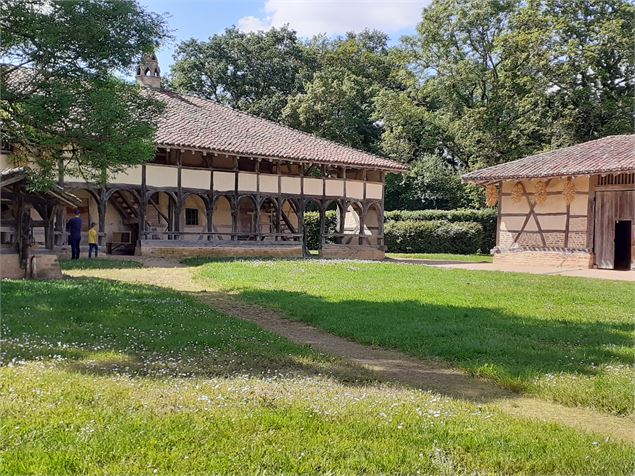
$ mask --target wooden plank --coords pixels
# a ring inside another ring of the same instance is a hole
[[[596,203],[595,208],[596,212],[595,219],[595,249],[597,267],[605,269],[613,269],[614,265],[614,218],[615,214],[614,205],[614,193],[606,192],[598,192],[596,195]]]

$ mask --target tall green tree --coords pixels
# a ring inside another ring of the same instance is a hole
[[[320,69],[306,86],[306,91],[290,98],[283,112],[284,121],[292,126],[347,145],[377,153],[382,130],[381,124],[374,119],[374,100],[382,89],[394,87],[400,83],[392,76],[399,73],[392,50],[387,46],[388,36],[378,31],[364,31],[358,34],[350,33],[344,37],[331,40],[322,37],[314,39],[308,46],[316,52]]]
[[[514,81],[528,84],[526,97],[533,97],[531,104],[536,105],[529,117],[536,128],[542,127],[549,146],[565,146],[613,134],[631,133],[633,129],[633,88],[635,84],[635,57],[633,53],[633,33],[635,29],[635,4],[625,0],[544,0],[531,2],[512,18],[511,31],[500,43],[507,59],[505,70],[515,76]]]
[[[181,43],[176,50],[170,85],[176,90],[215,100],[233,107],[268,119],[279,120],[289,97],[303,91],[304,81],[312,76],[316,68],[314,55],[299,41],[295,32],[287,27],[273,28],[265,32],[242,33],[235,27],[226,29],[222,34],[213,35],[207,42],[193,39]]]
[[[383,121],[382,149],[392,157],[406,161],[418,160],[425,154],[435,154],[457,167],[480,167],[512,160],[547,148],[568,145],[610,134],[632,132],[632,123],[630,91],[633,86],[633,57],[632,53],[633,5],[624,0],[535,0],[527,2],[516,0],[435,0],[423,13],[416,35],[405,40],[408,61],[403,66],[414,74],[403,91],[383,90],[376,102],[376,117]]]
[[[135,0],[76,0],[71,2],[62,0],[0,0],[0,55],[7,63],[0,68],[2,138],[15,145],[15,157],[35,161],[37,166],[33,178],[36,187],[46,188],[57,176],[57,165],[61,159],[70,173],[80,174],[91,180],[103,181],[109,173],[152,158],[154,149],[154,133],[161,108],[160,104],[144,95],[140,89],[120,79],[116,74],[129,73],[144,53],[152,51],[168,34],[163,17],[144,10]]]

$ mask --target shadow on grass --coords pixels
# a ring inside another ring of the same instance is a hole
[[[3,308],[1,365],[14,361],[48,361],[62,363],[66,368],[79,372],[100,375],[110,374],[155,377],[229,377],[237,375],[280,378],[327,375],[347,384],[367,383],[371,378],[368,372],[341,360],[322,355],[306,346],[296,345],[278,336],[261,330],[255,325],[222,315],[191,297],[161,288],[93,278],[75,278],[59,281],[4,281],[1,287]]]
[[[495,308],[434,305],[412,300],[385,302],[372,301],[372,295],[367,299],[331,301],[305,293],[277,290],[238,289],[236,294],[248,302],[275,308],[284,312],[292,319],[299,320],[344,338],[361,343],[399,350],[417,357],[442,359],[488,377],[488,368],[508,377],[525,379],[550,373],[569,372],[590,375],[598,374],[598,365],[618,363],[632,366],[633,357],[631,349],[633,336],[633,323],[601,322],[578,322],[542,319],[503,312]]]

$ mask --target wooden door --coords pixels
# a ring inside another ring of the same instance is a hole
[[[618,220],[635,220],[635,191],[621,191],[596,191],[595,216],[595,237],[594,244],[595,262],[598,268],[609,269],[614,269],[615,243],[615,225]]]

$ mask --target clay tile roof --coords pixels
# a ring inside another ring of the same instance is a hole
[[[514,161],[474,171],[462,176],[463,180],[469,182],[500,180],[510,180],[528,178],[572,176],[577,175],[587,175],[635,171],[635,135],[615,135],[548,152],[533,155]]]
[[[360,151],[280,124],[229,108],[214,101],[163,90],[147,90],[151,95],[166,104],[166,110],[160,121],[156,139],[157,144],[161,146],[199,149],[231,154],[292,160],[312,163],[355,166],[398,172],[407,170],[407,165],[372,154]]]

